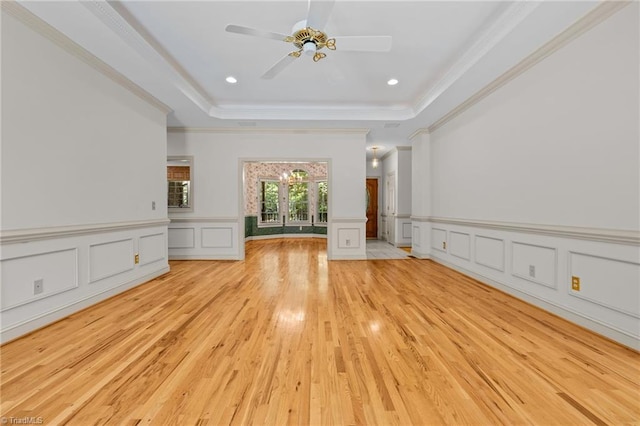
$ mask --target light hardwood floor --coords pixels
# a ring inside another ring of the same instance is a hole
[[[639,395],[640,358],[639,354],[425,259],[326,262],[326,243],[318,240],[249,241],[246,261],[172,261],[170,273],[0,348],[2,360],[1,416],[9,417],[40,416],[46,424],[210,424],[376,424],[457,425],[534,424],[539,425],[638,424],[640,418]]]

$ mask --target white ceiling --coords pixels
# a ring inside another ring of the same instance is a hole
[[[367,146],[382,145],[379,155],[395,145],[409,145],[408,138],[416,129],[427,127],[595,7],[598,1],[537,2],[531,1],[336,1],[324,31],[329,36],[389,35],[394,38],[390,52],[345,52],[324,50],[328,56],[315,64],[309,56],[301,56],[272,80],[261,79],[261,74],[294,48],[290,43],[229,33],[224,30],[229,23],[290,35],[293,24],[307,17],[308,0],[272,1],[224,1],[20,2],[24,6],[171,107],[168,123],[171,127],[274,128],[370,128]],[[224,82],[229,74],[239,79],[237,85]],[[394,87],[386,84],[391,77],[401,82]]]

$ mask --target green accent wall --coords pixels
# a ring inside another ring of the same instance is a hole
[[[245,216],[245,237],[271,235],[294,234],[312,234],[327,235],[327,226],[302,226],[302,230],[299,226],[280,226],[258,227],[258,220],[257,216]]]

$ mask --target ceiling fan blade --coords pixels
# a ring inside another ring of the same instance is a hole
[[[340,37],[335,37],[335,45],[337,51],[351,51],[374,52],[386,52],[391,50],[392,44],[392,36],[342,36]]]
[[[292,52],[281,59],[277,62],[268,70],[262,75],[261,79],[272,79],[283,70],[296,59],[300,56],[300,52]]]
[[[323,30],[330,16],[336,0],[309,0],[308,7],[307,22],[307,26],[319,30]]]
[[[278,33],[266,31],[261,30],[242,26],[230,24],[225,29],[227,32],[240,34],[283,41],[287,41],[290,36]]]

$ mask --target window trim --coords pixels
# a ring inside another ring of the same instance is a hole
[[[307,220],[301,221],[294,221],[290,220],[291,206],[291,201],[289,195],[290,186],[288,182],[285,185],[287,190],[286,193],[286,209],[287,207],[286,216],[288,220],[286,224],[292,226],[311,226],[311,208],[310,185],[311,181],[307,179],[301,182],[297,182],[294,184],[306,184],[307,186],[306,208],[307,216]]]
[[[190,179],[189,180],[189,187],[188,191],[189,207],[177,207],[168,205],[168,199],[169,181],[167,177],[167,184],[165,192],[167,198],[165,202],[168,214],[177,213],[189,213],[194,211],[194,179],[195,175],[194,168],[194,157],[185,155],[181,156],[175,155],[167,156],[167,160],[165,168],[165,176],[167,173],[167,167],[169,167],[171,162],[179,162],[188,163]]]
[[[313,225],[320,227],[327,227],[329,222],[328,213],[328,179],[322,179],[315,181],[315,214],[314,221]],[[319,210],[320,204],[319,190],[319,186],[322,182],[327,185],[327,198],[326,202],[327,208],[327,222],[321,222],[317,220],[320,214]]]
[[[257,227],[279,227],[283,226],[282,219],[282,210],[281,212],[282,205],[281,201],[282,193],[282,185],[278,178],[260,177],[258,179],[258,183],[257,187],[258,191],[257,197],[258,201],[257,222]],[[262,182],[276,183],[278,189],[277,204],[278,209],[277,216],[277,221],[273,222],[266,222],[262,221]]]

